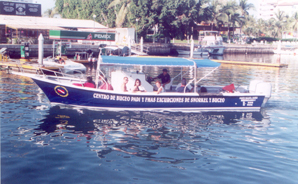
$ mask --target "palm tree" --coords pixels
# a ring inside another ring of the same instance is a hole
[[[244,16],[240,16],[240,15],[239,13],[235,13],[231,16],[231,20],[233,24],[233,31],[235,26],[239,26],[240,28],[240,40],[241,38],[241,33],[242,35],[241,30],[242,32],[242,26],[245,22],[245,18]]]
[[[292,19],[293,19],[292,27],[294,30],[294,32],[296,28],[296,39],[298,35],[298,12],[297,12],[293,15]]]
[[[262,19],[258,19],[256,24],[255,27],[257,28],[256,37],[258,37],[265,33],[266,32],[265,27],[266,29],[266,22]]]
[[[287,23],[288,19],[287,21],[287,16],[284,11],[277,10],[279,11],[276,13],[275,14],[277,20],[276,25],[279,29],[280,31],[280,38],[282,38],[283,29],[287,27]]]
[[[54,9],[48,9],[44,12],[43,16],[47,17],[52,18],[57,14],[57,8],[52,8]]]
[[[247,0],[240,0],[239,5],[240,8],[242,12],[241,11],[241,15],[242,15],[246,17],[248,14],[249,16],[249,12],[247,12],[251,9],[255,9],[255,6],[251,3],[247,3]]]
[[[278,36],[278,27],[276,25],[276,20],[273,18],[272,18],[268,20],[266,28],[267,28],[267,34],[275,38],[276,37]]]
[[[120,9],[117,14],[116,19],[116,25],[117,27],[121,27],[123,24],[125,20],[131,0],[114,0],[109,4],[108,8],[115,7],[118,5],[122,5]]]
[[[240,35],[241,37],[241,32],[243,24],[244,24],[248,21],[245,19],[249,16],[249,12],[247,12],[251,9],[255,9],[255,6],[251,3],[247,3],[247,0],[240,0],[239,5],[239,6],[241,13],[240,20],[238,21],[240,24]]]
[[[213,0],[209,6],[206,10],[207,10],[207,14],[211,15],[209,16],[208,20],[211,24],[211,30],[213,30],[213,26],[215,25],[218,26],[218,19],[221,15],[220,9],[221,10],[223,6],[222,3],[219,2],[219,0]]]
[[[255,29],[256,21],[254,17],[249,15],[249,16],[246,17],[246,24],[244,26],[243,32],[247,35],[252,36],[250,35],[254,35],[254,32],[256,31],[254,31],[256,28]]]
[[[237,13],[238,7],[238,6],[235,1],[231,1],[231,0],[227,2],[223,7],[221,11],[221,15],[219,16],[219,20],[223,21],[221,22],[228,25],[228,41],[230,38],[230,26],[233,22],[232,19],[234,14]]]

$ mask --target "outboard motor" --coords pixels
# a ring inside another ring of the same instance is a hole
[[[254,80],[250,82],[249,88],[249,92],[252,93],[260,94],[265,95],[265,98],[263,102],[262,106],[264,106],[271,96],[272,88],[271,83],[264,82],[259,80]]]

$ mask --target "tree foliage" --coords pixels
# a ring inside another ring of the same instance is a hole
[[[115,27],[115,21],[114,21],[116,17],[115,12],[116,10],[112,8],[107,8],[112,1],[110,0],[100,0],[102,1],[94,0],[56,0],[55,4],[57,11],[61,16],[62,18],[77,19],[93,19],[93,15],[97,15],[96,16],[95,20],[106,26],[111,27]]]
[[[286,16],[285,12],[277,12],[276,18],[269,20],[257,20],[252,16],[249,15],[249,10],[254,9],[254,6],[246,0],[229,0],[225,1],[219,0],[56,0],[55,12],[59,13],[62,18],[79,19],[93,19],[93,15],[96,15],[95,21],[111,28],[118,27],[134,27],[138,35],[144,37],[148,34],[170,38],[184,39],[191,35],[197,36],[196,26],[201,22],[210,23],[212,29],[218,28],[222,26],[231,27],[241,27],[244,33],[251,36],[264,36],[280,37],[283,30],[294,30],[298,31],[298,16],[297,12],[293,17]],[[53,10],[48,10],[45,15],[51,16]]]

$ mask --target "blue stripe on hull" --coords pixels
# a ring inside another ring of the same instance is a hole
[[[47,82],[35,79],[33,79],[37,85],[41,88],[48,98],[51,103],[56,103],[67,104],[77,106],[99,107],[106,108],[139,109],[137,108],[148,109],[217,109],[249,109],[260,108],[264,100],[264,96],[223,96],[219,95],[197,96],[185,96],[181,93],[177,93],[177,95],[166,96],[161,94],[157,95],[148,94],[148,96],[126,93],[118,94],[100,91],[93,91],[86,88],[81,88],[62,86]]]

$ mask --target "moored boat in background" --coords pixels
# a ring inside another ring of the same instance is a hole
[[[193,53],[193,57],[198,58],[207,57],[209,56],[209,52],[208,50],[197,47],[195,47]],[[190,50],[184,50],[179,49],[175,50],[177,51],[179,56],[185,56],[189,57],[190,55]]]
[[[203,33],[204,34],[200,35],[199,39],[201,43],[202,44],[200,44],[202,48],[208,50],[209,54],[212,55],[222,55],[224,54],[224,50],[225,48],[223,44],[223,40],[221,36],[220,36],[218,31],[203,31]]]
[[[74,73],[78,72],[80,73],[84,73],[86,72],[86,68],[83,64],[74,62],[69,59],[63,57],[64,63],[59,63],[58,59],[52,58],[53,57],[49,57],[44,59],[43,60],[43,65],[47,67],[56,67],[60,68],[61,72],[64,73]]]

